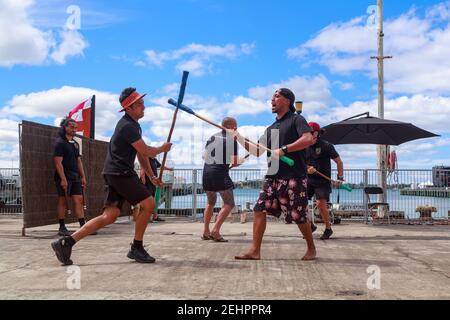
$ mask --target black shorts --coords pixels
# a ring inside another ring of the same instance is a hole
[[[207,170],[203,172],[202,183],[204,191],[213,191],[217,192],[232,189],[234,189],[234,185],[232,180],[227,171]]]
[[[83,190],[82,186],[81,181],[74,181],[68,180],[67,196],[79,196],[83,195]],[[58,196],[61,197],[65,197],[66,195],[65,191],[64,190],[61,186],[61,180],[55,179],[55,184]]]
[[[152,196],[150,192],[146,187],[141,181],[137,175],[126,176],[108,175],[104,175],[105,183],[105,194],[104,207],[116,207],[121,209],[125,200],[134,206],[138,204],[144,200]]]
[[[314,195],[316,200],[326,200],[328,203],[330,200],[330,195],[332,191],[330,185],[316,185],[308,184],[307,188],[308,194],[308,199],[311,200]]]

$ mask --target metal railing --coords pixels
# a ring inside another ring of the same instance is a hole
[[[450,176],[450,170],[442,172],[446,174],[447,180],[443,179],[439,180],[433,179],[433,170],[396,170],[391,172],[386,171],[386,201],[389,205],[390,215],[396,218],[414,222],[416,220],[424,218],[422,210],[429,208],[433,211],[430,218],[437,220],[447,221],[450,213]],[[351,193],[341,190],[333,190],[330,202],[334,204],[339,203],[338,209],[346,216],[352,216],[352,211],[356,215],[352,217],[359,217],[362,210],[366,211],[368,200],[364,193],[364,188],[376,186],[380,185],[379,180],[380,170],[367,169],[363,170],[345,170],[345,179],[353,189]],[[369,201],[374,202],[380,201],[380,199],[370,195]],[[332,175],[337,175],[335,170]],[[368,217],[363,217],[367,220]]]
[[[390,214],[395,217],[409,221],[419,220],[425,217],[434,220],[448,221],[450,210],[450,170],[446,169],[438,170],[397,170],[393,172],[386,172],[386,200],[389,204]],[[172,172],[166,172],[163,178],[165,185],[162,191],[161,201],[159,207],[161,214],[177,214],[188,215],[194,218],[200,218],[207,201],[206,195],[202,187],[203,169],[177,169]],[[377,186],[380,171],[372,169],[347,169],[344,174],[346,182],[353,188],[352,192],[334,189],[330,197],[330,201],[336,214],[348,219],[367,220],[367,198],[364,193],[364,188],[370,186]],[[234,169],[229,171],[236,188],[234,192],[237,211],[246,210],[251,210],[259,194],[266,172],[262,169]],[[0,199],[2,206],[0,214],[21,212],[21,205],[22,199],[19,169],[0,169],[1,178],[0,193]],[[337,177],[337,172],[332,170],[332,178]],[[371,202],[377,201],[377,198],[369,198]],[[220,197],[216,206],[221,207]]]
[[[8,169],[0,168],[0,214],[17,214],[22,212],[22,191],[20,175],[20,169]]]
[[[393,172],[386,172],[386,200],[390,206],[390,215],[397,218],[412,221],[423,218],[421,210],[429,208],[432,212],[430,219],[448,221],[450,209],[450,195],[449,180],[450,172],[440,172],[441,180],[432,179],[434,174],[432,170],[397,170]],[[367,198],[364,193],[364,187],[378,186],[379,170],[361,169],[356,170],[348,169],[345,173],[345,178],[352,188],[352,192],[334,189],[330,197],[330,201],[333,205],[334,210],[345,219],[352,219],[367,220]],[[175,170],[174,174],[176,182],[173,188],[173,197],[170,204],[162,204],[159,208],[188,209],[192,208],[192,216],[197,215],[206,204],[206,196],[202,188],[202,178],[203,170],[198,169],[190,170]],[[258,197],[264,178],[266,170],[248,169],[234,169],[230,173],[236,187],[234,191],[236,207],[242,210],[251,208]],[[331,177],[336,177],[337,173],[334,169]],[[377,202],[377,198],[370,198],[370,202]],[[448,180],[442,179],[443,175]],[[194,194],[193,190],[198,190]]]

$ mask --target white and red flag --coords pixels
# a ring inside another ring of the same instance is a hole
[[[95,104],[95,95],[89,99],[82,102],[70,111],[68,116],[76,121],[78,126],[78,132],[82,132],[84,136],[90,138],[94,138],[92,133],[94,129],[92,125],[93,121],[92,122],[93,112],[93,108]]]

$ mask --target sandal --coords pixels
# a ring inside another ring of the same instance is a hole
[[[242,255],[244,256],[235,256],[235,259],[238,260],[256,260],[254,261],[260,260],[260,258],[256,258],[246,255]]]
[[[215,242],[228,242],[228,240],[227,240],[222,237],[219,238],[215,239],[217,238],[213,238],[211,239]]]
[[[214,240],[214,239],[211,235],[205,236],[207,235],[204,235],[200,238],[203,240],[207,240],[205,241],[210,240]]]

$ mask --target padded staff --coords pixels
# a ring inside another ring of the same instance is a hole
[[[169,144],[171,141],[172,135],[175,127],[179,106],[181,106],[184,99],[185,91],[189,74],[188,70],[183,72],[183,73],[178,100],[179,101],[175,102],[175,106],[177,107],[174,113],[171,127],[169,133],[167,141]],[[168,151],[164,153],[164,154],[159,176],[159,180],[162,181],[162,179],[167,158]],[[156,205],[155,210],[157,210],[158,209],[161,192],[161,188],[159,186],[156,188],[155,195],[155,201]]]
[[[177,105],[176,101],[172,99],[169,99],[168,103],[190,114],[195,116],[200,119],[222,130],[223,130],[227,131],[228,129],[220,125],[215,123],[208,119],[194,112],[193,110],[186,106],[181,104],[182,105]],[[263,149],[269,152],[274,153],[274,151],[261,144],[253,142],[249,139],[245,139],[246,142],[255,146],[261,149]],[[285,156],[284,156],[279,159],[284,162],[290,166],[293,167],[295,163],[295,161]]]
[[[347,191],[351,192],[354,190],[347,184],[349,183],[341,183],[339,188]],[[335,181],[333,180],[329,177],[316,170],[316,172],[315,173],[319,175],[325,179],[329,181],[334,183]]]

